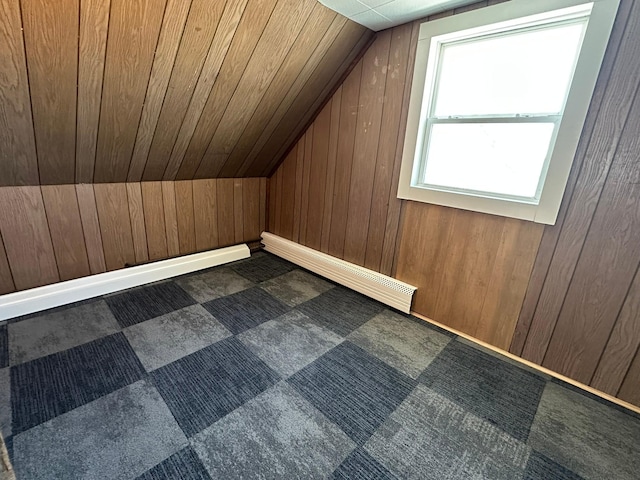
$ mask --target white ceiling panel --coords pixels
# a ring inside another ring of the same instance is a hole
[[[477,2],[479,0],[318,0],[329,8],[375,31],[382,30],[443,11]]]

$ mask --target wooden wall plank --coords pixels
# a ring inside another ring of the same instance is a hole
[[[76,162],[75,169],[75,181],[81,183],[89,183],[93,182],[100,108],[109,18],[110,0],[80,0],[80,21],[78,65]]]
[[[625,378],[625,380],[619,391],[618,396],[621,399],[635,405],[640,405],[640,383],[638,380],[640,377],[640,350],[639,350]]]
[[[292,239],[294,218],[295,198],[297,151],[297,145],[289,154],[282,166],[282,176],[283,188],[285,184],[289,187],[279,189],[281,193],[281,216],[280,235],[285,238]]]
[[[164,210],[164,214],[166,233],[166,238],[168,254],[169,257],[180,256],[180,247],[178,229],[176,201],[176,194],[174,182],[166,182],[166,181],[162,183],[162,198]]]
[[[377,159],[375,167],[374,181],[371,199],[371,211],[369,223],[364,266],[376,271],[380,270],[382,259],[382,253],[387,222],[389,198],[389,193],[393,186],[392,182],[394,167],[396,160],[396,145],[398,138],[397,126],[400,122],[402,114],[405,81],[411,37],[411,25],[393,28],[391,39],[389,61],[379,139],[377,143]]]
[[[190,181],[179,181],[175,182],[176,202],[176,209],[179,213],[177,217],[178,228],[179,246],[180,254],[183,255],[196,252],[196,240],[195,225],[193,188],[194,182]]]
[[[305,135],[305,139],[303,163],[303,175],[301,193],[302,191],[300,218],[300,229],[299,240],[301,244],[306,245],[306,236],[308,224],[309,198],[309,188],[311,180],[310,177],[314,130],[314,125],[312,124],[307,131]]]
[[[381,263],[380,272],[386,275],[392,275],[394,266],[397,262],[399,248],[397,247],[401,231],[400,226],[401,211],[403,203],[397,198],[401,161],[403,153],[407,116],[402,114],[398,126],[398,138],[396,144],[395,162],[393,171],[392,184],[389,194],[389,199]],[[408,112],[412,80],[420,26],[415,21],[412,26],[409,53],[407,60],[404,88],[402,111]]]
[[[146,93],[145,100],[138,128],[137,135],[127,178],[129,182],[141,181],[149,152],[171,76],[172,71],[191,5],[191,0],[167,0],[166,8]]]
[[[301,211],[302,205],[302,192],[304,160],[304,154],[306,139],[306,132],[298,142],[296,146],[297,153],[296,156],[296,164],[294,202],[293,222],[292,241],[298,241],[300,232]]]
[[[167,258],[168,254],[163,199],[162,186],[161,182],[144,182],[141,184],[146,234],[150,260],[157,260]]]
[[[508,350],[518,318],[522,303],[544,229],[544,225],[507,218],[505,222],[493,269],[488,283],[480,317],[474,335],[478,339],[489,342],[493,345],[503,349]]]
[[[127,186],[123,183],[110,184],[94,184],[94,189],[99,221],[101,230],[105,261],[108,270],[119,269],[136,262],[127,197]]]
[[[590,385],[599,390],[615,396],[622,385],[636,353],[640,347],[640,297],[640,271],[636,271],[635,277],[628,292],[621,310],[596,370]],[[636,377],[637,382],[640,377]]]
[[[357,125],[352,169],[358,172],[357,176],[352,174],[350,183],[347,228],[345,239],[344,259],[359,265],[364,265],[372,196],[377,155],[377,149],[381,126],[391,38],[391,30],[387,30],[381,34],[363,58],[363,64]]]
[[[211,139],[224,113],[226,106],[234,91],[274,8],[277,0],[257,0],[249,3],[240,22],[221,68],[219,75],[208,98],[179,169],[176,179],[190,179],[194,177]]]
[[[306,245],[313,249],[320,250],[326,191],[327,168],[329,149],[329,140],[331,124],[331,100],[325,106],[316,119],[313,128],[313,138],[309,174],[310,181],[306,193],[308,197],[306,240]]]
[[[343,259],[347,224],[349,189],[351,179],[355,138],[355,134],[357,127],[357,117],[359,105],[360,86],[362,73],[362,61],[360,61],[347,78],[342,87],[340,122],[340,130],[338,138],[338,156],[334,188],[334,201],[331,221],[329,245],[329,254]]]
[[[237,244],[243,242],[244,237],[243,196],[243,183],[242,179],[234,179],[233,200],[234,224],[234,242]]]
[[[262,177],[260,180],[260,208],[259,215],[260,213],[259,227],[260,233],[266,231],[267,227],[266,223],[267,207],[267,189],[268,181],[266,177]]]
[[[312,17],[315,22],[315,17],[309,16],[316,4],[315,0],[279,0],[272,14],[232,96],[205,153],[197,174],[201,176],[219,176],[220,171],[258,106],[303,27]]]
[[[268,187],[268,216],[267,220],[268,224],[268,231],[277,234],[278,230],[276,224],[276,213],[278,210],[279,205],[277,205],[276,198],[278,187],[278,178],[277,174],[272,176],[269,180]]]
[[[218,227],[220,247],[233,245],[235,240],[234,219],[234,179],[217,179],[217,205]]]
[[[77,91],[79,0],[30,0],[21,2],[26,53],[28,64],[31,101],[41,184],[74,183],[75,177],[76,109]]]
[[[141,184],[139,183],[126,183],[127,190],[128,204],[132,233],[132,237],[135,255],[135,259],[136,263],[143,263],[149,261],[149,251],[147,241],[147,231],[145,221]]]
[[[89,275],[90,271],[87,253],[76,192],[74,185],[54,185],[49,186],[42,186],[42,192],[44,204],[58,269],[61,281],[68,280]]]
[[[87,252],[89,265],[91,274],[102,273],[106,271],[106,266],[99,222],[93,185],[82,184],[84,185],[76,185],[76,193],[78,200],[79,209]]]
[[[327,98],[366,45],[368,45],[372,37],[372,31],[352,22],[347,22],[340,31],[322,58],[317,64],[311,76],[294,100],[282,119],[274,129],[267,140],[256,154],[252,167],[246,172],[250,175],[270,175],[302,131],[310,122],[325,102]],[[345,58],[344,45],[353,45],[349,54]]]
[[[285,113],[296,96],[312,72],[313,68],[330,45],[329,39],[333,39],[347,20],[321,4],[317,2],[310,17],[314,21],[307,21],[272,82],[220,172],[220,176],[235,176],[244,175],[252,164],[254,157],[249,154],[262,136],[267,138]]]
[[[283,177],[283,170],[279,169],[275,176],[275,214],[275,231],[278,232],[278,235],[281,235],[282,225],[282,215]]]
[[[333,204],[335,177],[338,151],[338,139],[340,128],[342,85],[336,92],[331,100],[331,109],[330,128],[328,144],[328,155],[327,164],[323,219],[322,218],[320,250],[326,254],[329,250],[329,245],[331,221],[331,216],[333,208]]]
[[[217,198],[217,180],[198,180],[193,182],[193,196],[195,227],[196,251],[203,251],[213,249],[219,247],[218,219]]]
[[[173,69],[167,92],[165,96],[144,171],[143,180],[161,180],[164,175],[180,126],[188,107],[197,82],[226,2],[211,2],[207,0],[193,0]]]
[[[546,276],[546,280],[540,296],[523,352],[523,357],[536,363],[541,363],[547,350],[562,304],[577,263],[607,175],[637,88],[637,83],[633,79],[640,75],[640,63],[629,60],[637,57],[639,48],[638,41],[622,41],[594,129],[585,155],[585,159],[599,159],[599,161],[588,161],[584,164],[577,182],[555,250],[555,254]],[[640,4],[634,2],[629,17],[624,37],[628,39],[640,38]]]
[[[0,185],[34,185],[39,183],[39,178],[27,73],[19,0],[0,0],[0,71],[0,138],[0,167],[2,171],[0,178]]]
[[[143,106],[156,46],[165,8],[166,0],[112,0],[106,57],[94,179],[95,182],[125,181],[127,177],[139,122]]]
[[[0,295],[8,293],[15,291],[15,287],[9,265],[4,246],[3,240],[0,234]]]
[[[243,225],[244,241],[251,241],[258,240],[261,234],[260,225],[260,215],[261,179],[257,178],[246,178],[241,180],[243,181],[243,213]]]
[[[164,176],[165,181],[175,179],[199,120],[205,107],[207,100],[216,81],[246,7],[248,0],[236,0],[238,1],[227,2],[216,32],[186,113],[177,136]]]
[[[21,290],[57,282],[60,280],[40,187],[12,187],[0,188],[0,230],[16,289]]]

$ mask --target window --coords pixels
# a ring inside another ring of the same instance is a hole
[[[553,224],[557,215],[569,172],[618,5],[618,0],[603,0],[586,3],[582,0],[513,0],[502,4],[423,24],[420,30],[398,196],[402,198]]]

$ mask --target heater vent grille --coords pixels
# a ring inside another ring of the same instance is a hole
[[[265,250],[336,282],[404,312],[410,313],[412,297],[416,287],[379,273],[331,256],[269,233],[263,232],[262,237]]]

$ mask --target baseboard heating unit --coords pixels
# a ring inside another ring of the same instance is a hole
[[[412,297],[417,288],[413,286],[382,274],[331,256],[267,232],[262,232],[262,240],[265,250],[300,266],[315,273],[372,298],[403,312],[410,313]]]

